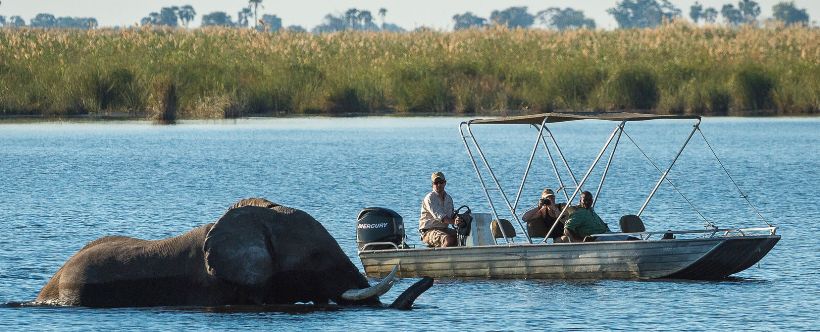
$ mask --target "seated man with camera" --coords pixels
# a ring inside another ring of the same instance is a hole
[[[547,233],[556,221],[556,219],[559,215],[564,204],[556,204],[554,192],[550,189],[546,187],[542,192],[538,205],[525,213],[522,218],[527,224],[528,228],[528,232],[531,237],[547,237],[552,238],[554,242],[564,234],[564,224],[560,220],[549,235]]]

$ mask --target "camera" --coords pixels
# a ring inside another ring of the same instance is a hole
[[[540,205],[551,205],[551,202],[549,198],[541,198],[539,204]]]

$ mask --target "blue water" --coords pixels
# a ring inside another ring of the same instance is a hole
[[[429,173],[441,169],[448,176],[448,189],[458,205],[469,204],[476,213],[489,210],[459,137],[456,118],[318,118],[314,119],[256,119],[225,122],[187,122],[174,126],[154,126],[145,122],[0,124],[0,295],[0,303],[30,301],[64,261],[86,243],[101,236],[116,234],[151,239],[170,237],[217,219],[233,201],[258,195],[309,212],[324,224],[357,266],[354,223],[357,212],[368,205],[390,207],[404,216],[411,242],[418,243],[414,230],[421,197],[429,190]],[[666,281],[438,281],[409,312],[363,308],[327,311],[271,312],[225,312],[187,308],[92,309],[82,308],[0,307],[0,330],[104,330],[111,329],[184,330],[422,330],[445,329],[484,330],[646,329],[681,330],[818,330],[816,312],[820,305],[820,236],[820,206],[815,202],[820,183],[820,118],[749,119],[709,118],[701,127],[738,184],[767,219],[778,226],[783,239],[760,264],[725,282]],[[766,225],[748,207],[722,172],[697,133],[669,177],[709,221],[722,227]],[[613,228],[619,215],[637,212],[659,174],[627,139],[623,138],[596,208]],[[505,189],[513,198],[534,142],[531,128],[503,127],[494,129],[476,129]],[[611,123],[566,123],[555,127],[555,135],[579,179],[613,127]],[[692,127],[678,122],[659,121],[629,125],[630,135],[661,168],[666,167]],[[643,215],[649,230],[700,229],[705,223],[671,187],[665,184]],[[530,183],[524,189],[521,206],[533,204],[543,186],[557,186],[544,154],[539,152]],[[389,303],[416,279],[403,279],[382,300]],[[594,190],[601,176],[595,171],[586,189]]]

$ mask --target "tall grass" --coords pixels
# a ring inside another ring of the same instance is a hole
[[[162,30],[158,29],[93,30],[89,31],[22,29],[0,29],[0,115],[63,116],[89,115],[93,116],[122,115],[166,121],[195,118],[219,118],[264,115],[374,113],[473,113],[540,112],[566,109],[585,110],[629,109],[661,113],[730,115],[757,114],[816,114],[820,108],[820,29],[797,27],[744,28],[698,27],[678,22],[655,29],[602,31],[579,30],[566,32],[497,29],[444,32],[429,31],[408,33],[349,32],[319,35],[284,32],[275,34],[233,29]]]

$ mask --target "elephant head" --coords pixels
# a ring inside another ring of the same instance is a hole
[[[303,211],[278,205],[263,199],[247,199],[234,204],[213,226],[208,233],[203,245],[206,269],[208,274],[234,287],[252,303],[288,303],[303,302],[326,303],[330,300],[339,304],[379,304],[378,297],[392,287],[392,276],[382,281],[379,285],[371,287],[365,278],[345,254],[335,240],[319,222]]]

